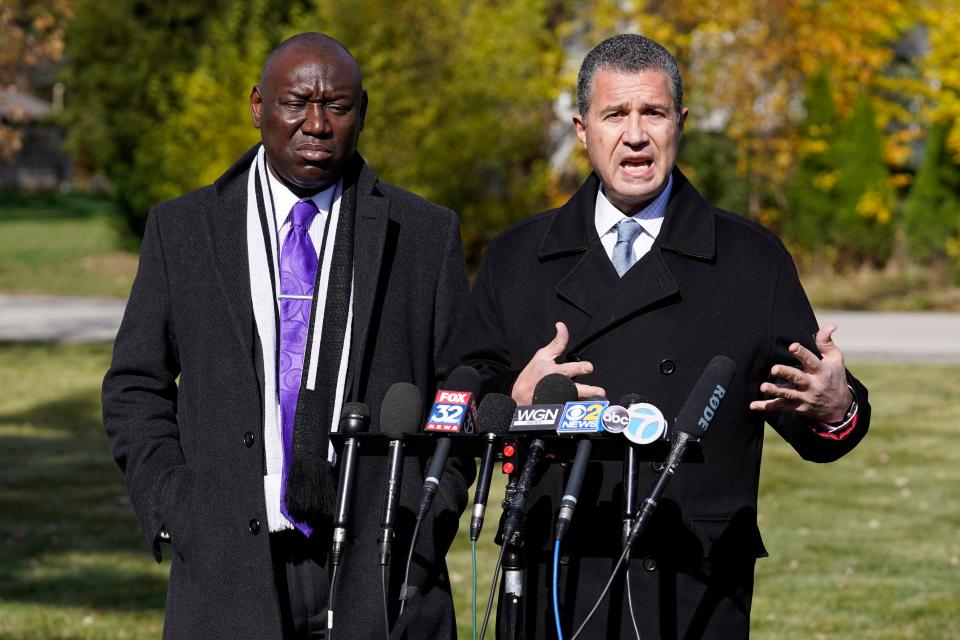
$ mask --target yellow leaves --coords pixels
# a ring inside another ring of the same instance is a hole
[[[814,177],[812,184],[818,190],[826,192],[831,190],[836,184],[839,179],[839,171],[830,171],[828,172],[821,172]]]
[[[856,206],[857,213],[865,218],[874,220],[881,225],[889,224],[892,220],[893,210],[893,203],[889,191],[875,185],[868,188],[861,196]]]
[[[899,190],[906,189],[913,181],[912,175],[908,173],[893,173],[890,178],[890,182],[893,187]]]

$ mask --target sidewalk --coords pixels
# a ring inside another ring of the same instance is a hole
[[[839,326],[834,338],[848,360],[879,360],[895,362],[924,362],[960,364],[960,313],[897,312],[893,313],[820,310],[816,314],[820,323],[833,322]],[[109,342],[113,340],[122,318],[125,301],[117,299],[41,296],[20,296],[0,295],[0,342],[20,341],[69,342]]]
[[[41,296],[0,295],[0,342],[40,341],[45,342],[112,342],[119,327],[126,301],[121,299]]]

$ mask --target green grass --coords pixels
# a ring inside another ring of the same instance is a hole
[[[102,196],[49,194],[39,195],[0,194],[0,293],[126,297],[138,264],[136,254],[121,248],[110,201]]]
[[[875,416],[872,431],[859,448],[838,463],[823,466],[803,462],[769,430],[764,462],[760,510],[762,528],[771,557],[758,563],[753,622],[755,639],[944,639],[957,637],[954,626],[960,606],[960,463],[960,444],[955,431],[960,419],[960,368],[876,365],[852,366],[871,389]],[[123,493],[122,479],[109,454],[99,417],[99,381],[109,361],[109,347],[101,345],[0,345],[0,566],[0,639],[156,638],[160,635],[167,565],[156,565],[147,552]],[[462,638],[470,638],[470,560],[468,540],[462,534],[448,558]],[[498,509],[493,498],[480,550],[479,603],[481,616],[495,558],[492,536]],[[465,535],[469,512],[461,524]]]

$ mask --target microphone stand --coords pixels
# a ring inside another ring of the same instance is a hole
[[[523,549],[523,523],[522,519],[514,534],[508,539],[503,537],[501,528],[500,535],[503,548],[503,575],[500,592],[500,604],[498,608],[496,638],[504,640],[522,640],[524,636],[524,595],[526,571],[525,556]],[[505,503],[510,503],[513,493],[517,490],[518,480],[512,476],[508,483],[505,495]]]

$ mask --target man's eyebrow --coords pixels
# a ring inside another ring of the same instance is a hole
[[[622,101],[620,102],[607,104],[600,108],[601,113],[606,113],[624,110],[630,110],[629,101]],[[671,106],[667,103],[645,102],[638,105],[642,109],[654,109],[666,111],[669,111],[670,107]]]

